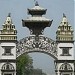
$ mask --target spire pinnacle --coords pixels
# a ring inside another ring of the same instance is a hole
[[[8,17],[11,17],[11,13],[8,13]]]
[[[66,16],[63,12],[63,17],[67,17]]]
[[[39,6],[38,1],[35,0],[35,6]]]

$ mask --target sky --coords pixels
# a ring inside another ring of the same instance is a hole
[[[47,9],[47,13],[46,13],[45,17],[51,20],[53,19],[53,23],[52,23],[51,27],[45,29],[44,31],[44,35],[48,37],[54,39],[52,40],[57,40],[55,39],[56,37],[56,31],[62,19],[63,13],[65,13],[65,15],[66,15],[69,22],[72,26],[74,30],[74,15],[75,17],[74,12],[74,0],[37,0],[40,6]],[[11,13],[12,20],[15,25],[18,32],[18,40],[23,38],[29,36],[29,31],[26,27],[22,27],[22,19],[26,19],[28,16],[27,12],[27,8],[31,8],[34,7],[35,2],[33,1],[35,0],[0,0],[0,30],[2,27],[2,25],[5,21],[8,14],[9,13]],[[44,70],[43,71],[47,73],[49,75],[55,74],[54,73],[54,60],[51,56],[41,53],[29,53],[29,54],[33,59],[34,64],[33,62],[33,64],[35,68],[39,68]]]

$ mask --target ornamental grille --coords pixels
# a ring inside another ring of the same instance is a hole
[[[14,66],[12,64],[8,63],[7,63],[2,66],[2,70],[14,70]]]
[[[66,63],[65,63],[61,65],[60,70],[61,71],[62,70],[63,71],[67,71],[65,70],[69,71],[73,71],[72,66],[70,64]]]
[[[41,52],[46,53],[55,58],[56,60],[57,58],[57,43],[51,39],[43,36],[36,37],[34,36],[31,36],[24,38],[17,42],[17,57],[24,53],[35,52]]]

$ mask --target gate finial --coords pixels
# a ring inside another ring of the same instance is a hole
[[[8,17],[11,17],[11,13],[8,13]]]
[[[39,6],[38,1],[34,0],[35,4],[35,6]]]
[[[63,12],[63,17],[67,17],[66,16]]]

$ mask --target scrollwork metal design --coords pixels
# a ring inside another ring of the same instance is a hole
[[[24,53],[35,52],[42,52],[46,53],[50,55],[56,59],[57,57],[57,43],[51,39],[47,37],[41,36],[38,37],[34,36],[30,36],[25,38],[24,38],[17,42],[17,57]]]

